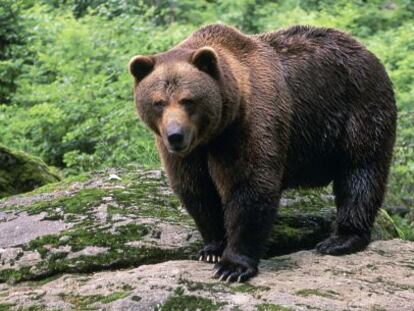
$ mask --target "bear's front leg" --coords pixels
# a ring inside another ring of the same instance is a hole
[[[243,282],[256,275],[258,271],[258,264],[273,222],[275,212],[278,199],[278,195],[261,190],[249,183],[245,183],[238,186],[236,190],[231,194],[231,198],[225,206],[225,225],[227,233],[227,245],[223,253],[222,260],[215,265],[217,269],[214,276],[222,280],[230,282],[238,281]]]
[[[213,262],[219,262],[226,244],[225,235],[223,211],[219,197],[211,181],[199,175],[192,178],[192,184],[190,187],[183,184],[178,187],[174,187],[176,192],[184,206],[194,220],[203,240],[204,244],[203,248],[199,252],[198,257],[200,261]],[[204,182],[200,180],[204,178]]]
[[[199,260],[210,262],[217,262],[221,257],[226,244],[225,238],[224,219],[224,214],[220,198],[208,172],[207,160],[206,153],[200,150],[184,158],[169,154],[160,143],[158,146],[171,186],[190,215],[194,220],[197,227],[202,237],[204,244],[198,255]]]

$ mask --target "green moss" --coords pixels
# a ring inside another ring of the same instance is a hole
[[[337,299],[339,295],[338,293],[332,290],[323,291],[316,289],[303,289],[296,292],[296,294],[300,296],[307,297],[312,295],[316,296],[325,297],[323,298]]]
[[[278,212],[278,216],[273,226],[268,243],[268,251],[266,255],[267,258],[300,250],[313,248],[317,242],[322,240],[328,237],[331,231],[332,223],[335,219],[336,212],[334,203],[324,191],[312,190],[296,190],[284,193],[281,206]]]
[[[181,279],[178,280],[178,284],[183,285],[185,286],[187,290],[191,292],[196,291],[205,291],[212,292],[212,293],[233,291],[229,285],[225,283],[219,282],[221,283],[215,283],[217,282],[211,283],[197,282],[186,279],[179,278]]]
[[[15,304],[4,303],[0,303],[0,311],[6,311],[13,310],[15,306]]]
[[[102,296],[102,297],[99,301],[104,304],[110,303],[117,300],[122,299],[130,295],[130,292],[116,292],[106,296]]]
[[[215,311],[219,309],[224,303],[215,303],[211,300],[206,298],[196,296],[184,295],[180,295],[176,296],[169,297],[163,305],[158,308],[158,311],[180,311],[184,310],[189,311],[196,311],[200,310],[207,311]]]
[[[88,181],[91,177],[91,175],[87,173],[82,173],[81,175],[73,176],[68,177],[61,181],[48,184],[40,187],[30,192],[29,196],[30,195],[42,193],[47,193],[60,191],[67,190],[70,186],[72,184],[76,182],[84,182]]]
[[[30,271],[30,267],[23,267],[19,269],[6,269],[0,270],[0,283],[3,282],[7,282],[10,284],[14,284],[22,280],[24,280],[28,279],[27,276],[31,275]]]
[[[46,277],[39,280],[33,281],[28,281],[27,284],[28,286],[33,287],[37,287],[42,286],[57,279],[61,277],[61,275],[51,275],[53,276]]]
[[[183,222],[192,223],[191,218],[180,207],[180,203],[176,197],[170,193],[165,179],[151,179],[146,174],[147,171],[138,170],[134,171],[125,171],[121,175],[123,181],[113,181],[114,185],[123,187],[104,189],[95,188],[83,189],[69,196],[66,195],[59,198],[47,201],[39,202],[25,208],[19,207],[18,210],[27,210],[32,213],[37,213],[46,211],[52,214],[48,217],[53,217],[54,209],[62,207],[65,214],[70,213],[82,214],[87,213],[89,208],[93,206],[97,206],[101,201],[102,197],[113,197],[113,202],[107,202],[109,218],[116,214],[136,214],[140,216],[146,216]],[[107,173],[99,173],[68,178],[61,182],[45,186],[34,191],[29,195],[56,191],[68,189],[73,182],[86,181],[93,178],[104,179]],[[11,209],[16,210],[13,206]]]
[[[84,310],[91,309],[91,305],[98,303],[107,304],[112,302],[126,297],[130,295],[130,292],[115,292],[107,296],[99,295],[87,295],[83,296],[79,295],[69,295],[63,294],[59,296],[65,301],[73,305],[77,310]]]
[[[22,152],[13,150],[0,145],[0,198],[7,196],[30,191],[46,184],[56,182],[60,180],[60,177],[54,172],[40,159]]]
[[[98,230],[94,228],[79,228],[78,230],[71,232],[66,232],[65,235],[70,236],[68,243],[72,248],[72,251],[78,251],[88,246],[93,246],[115,248],[123,248],[124,244],[131,241],[141,240],[144,235],[148,234],[148,228],[141,224],[130,223],[124,226],[118,227],[114,233]]]
[[[41,311],[46,310],[46,306],[44,305],[32,305],[28,307],[19,308],[18,310],[21,311]]]
[[[58,274],[79,272],[80,273],[87,273],[107,269],[124,268],[138,266],[145,264],[153,264],[171,260],[186,259],[190,254],[195,252],[200,246],[195,243],[194,248],[162,249],[154,247],[138,247],[140,248],[126,246],[119,241],[127,242],[128,239],[133,240],[139,239],[139,232],[136,236],[132,228],[137,225],[132,224],[127,228],[122,229],[117,232],[124,232],[125,236],[121,233],[116,235],[121,240],[115,241],[111,248],[106,252],[91,256],[81,256],[72,259],[68,259],[65,254],[50,255],[42,245],[37,246],[39,251],[44,254],[44,260],[30,269],[25,267],[19,270],[8,269],[0,272],[0,282],[9,282],[14,283],[27,280],[36,280]],[[102,237],[105,235],[97,235],[93,237],[101,242],[100,246],[105,246],[108,242]],[[84,243],[83,246],[91,243],[91,240],[79,238],[80,243]],[[95,234],[91,233],[92,237]]]
[[[184,289],[180,286],[179,286],[175,288],[174,293],[176,295],[180,296],[184,294]]]
[[[244,283],[242,284],[237,284],[231,285],[231,289],[235,292],[248,293],[253,293],[259,291],[263,291],[271,289],[269,287],[261,286],[254,286],[248,283]]]
[[[311,233],[310,230],[306,230],[306,228],[297,228],[293,227],[288,224],[277,224],[272,227],[273,232],[277,232],[278,234],[283,235],[283,238],[287,240],[301,240],[305,237]]]
[[[75,260],[79,261],[82,259],[87,262],[94,261],[101,264],[103,260],[108,260],[112,257],[119,258],[125,255],[125,251],[121,252],[120,250],[125,249],[132,251],[134,250],[125,245],[126,242],[141,240],[144,235],[148,234],[148,228],[141,224],[132,223],[116,228],[114,233],[102,230],[93,226],[87,227],[83,227],[81,226],[73,230],[65,232],[60,235],[49,235],[40,237],[29,242],[27,249],[32,250],[37,250],[42,256],[44,258],[48,256],[47,260],[51,263],[63,258],[50,256],[49,251],[49,246],[57,247],[67,245],[71,246],[73,252],[79,251],[88,246],[106,247],[110,249],[107,254],[92,256],[81,256]],[[64,241],[60,239],[61,235],[69,236],[69,239]],[[60,261],[63,264],[67,262],[66,260]]]
[[[24,208],[27,211],[31,214],[37,214],[43,212],[47,212],[51,214],[55,213],[57,208],[61,208],[63,214],[73,214],[88,215],[91,211],[91,207],[98,206],[101,202],[102,198],[107,194],[107,190],[101,189],[92,188],[82,190],[70,196],[66,196],[51,200],[38,202]]]
[[[124,214],[138,212],[134,209],[139,206],[139,215],[153,217],[161,219],[168,219],[177,221],[192,222],[189,216],[180,209],[180,204],[178,200],[175,196],[160,193],[160,184],[137,183],[125,190],[121,189],[113,189],[110,193],[115,199],[115,201],[123,207],[128,207],[125,209],[111,207],[109,211],[112,214]]]
[[[288,307],[283,306],[274,304],[260,304],[256,306],[257,311],[292,311],[294,310]]]

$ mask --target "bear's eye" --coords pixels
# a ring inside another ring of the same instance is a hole
[[[155,101],[153,104],[154,107],[158,109],[161,109],[165,107],[166,106],[166,102],[162,100],[158,100],[160,101]]]
[[[180,101],[182,105],[186,107],[190,107],[194,105],[195,101],[194,103],[194,100],[190,99],[183,99]]]

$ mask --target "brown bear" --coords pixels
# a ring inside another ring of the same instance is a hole
[[[205,243],[200,259],[216,263],[217,270],[215,276],[228,281],[245,281],[257,273],[259,260],[273,221],[279,200],[284,190],[301,187],[322,187],[332,182],[337,208],[336,227],[331,237],[317,245],[317,251],[323,254],[338,255],[360,251],[369,244],[372,225],[383,200],[395,137],[396,109],[392,85],[381,62],[360,43],[345,33],[333,29],[296,26],[274,32],[255,35],[246,35],[233,28],[220,24],[215,24],[201,28],[171,50],[151,56],[136,56],[129,62],[129,69],[135,80],[134,93],[137,110],[141,119],[155,134],[158,149],[172,188],[195,221]]]

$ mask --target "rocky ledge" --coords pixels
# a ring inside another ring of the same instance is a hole
[[[131,269],[84,274],[66,274],[45,279],[41,281],[20,283],[16,285],[0,284],[0,298],[3,302],[1,310],[25,308],[29,310],[43,310],[47,309],[60,310],[178,310],[235,310],[279,311],[298,310],[369,310],[374,311],[387,310],[412,311],[414,298],[414,243],[397,240],[373,242],[366,251],[356,254],[339,257],[317,255],[314,251],[302,251],[287,255],[270,258],[262,261],[260,274],[248,283],[239,284],[220,283],[211,278],[212,264],[186,260],[165,262]]]
[[[299,250],[312,249],[315,244],[328,236],[334,219],[335,208],[329,191],[295,191],[284,194],[278,216],[274,224],[260,275],[249,284],[239,285],[220,284],[210,278],[211,265],[190,261],[201,246],[200,237],[191,220],[169,189],[164,174],[159,170],[147,170],[132,166],[125,169],[114,169],[81,176],[50,184],[26,194],[0,200],[0,309],[27,307],[43,309],[97,308],[151,310],[220,310],[306,310],[311,307],[331,310],[363,308],[369,304],[388,307],[392,301],[383,297],[387,293],[397,293],[394,303],[404,307],[408,294],[399,292],[398,288],[406,288],[407,292],[412,291],[413,245],[396,240],[375,243],[364,253],[342,257],[320,257],[309,251],[282,256]],[[375,226],[374,238],[383,240],[397,237],[397,232],[387,213],[382,210]],[[355,290],[361,269],[372,275],[382,276],[378,271],[388,270],[394,282],[369,279],[362,281],[361,290]],[[371,287],[362,287],[370,281]]]

